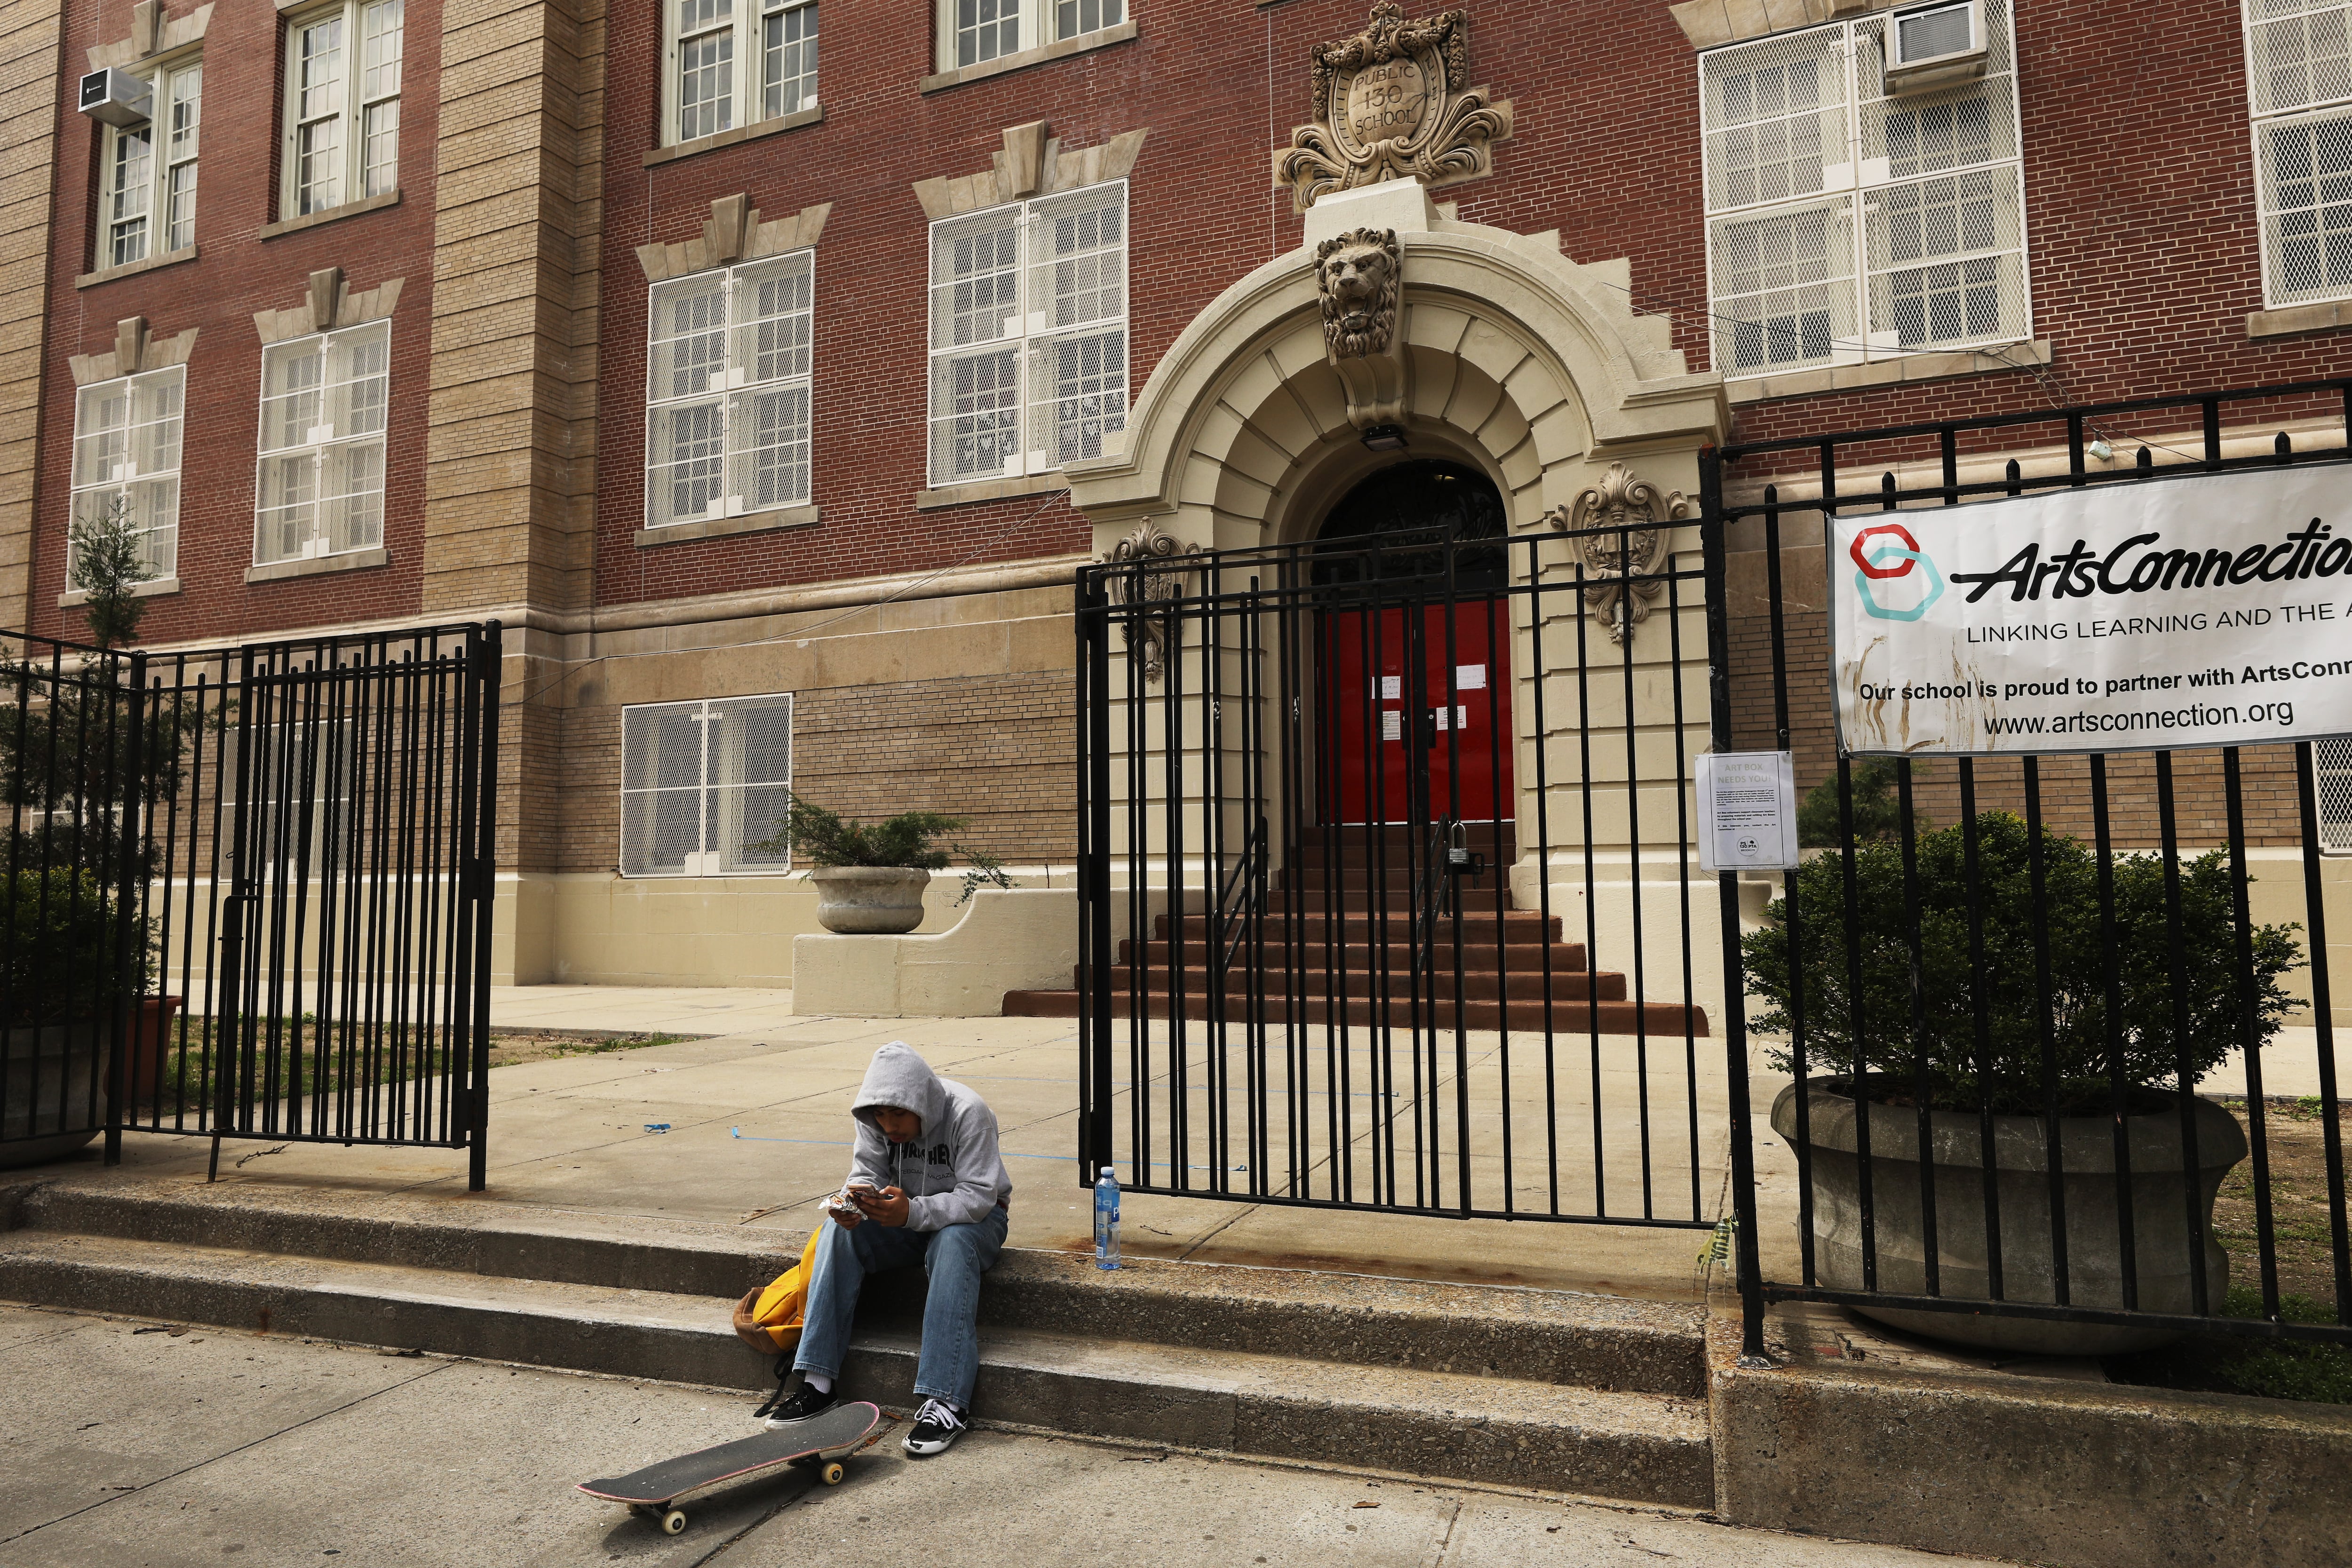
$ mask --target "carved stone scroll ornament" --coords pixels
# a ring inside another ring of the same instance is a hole
[[[1276,182],[1293,190],[1295,210],[1304,214],[1323,193],[1410,177],[1433,187],[1475,177],[1491,170],[1490,145],[1511,135],[1511,104],[1490,102],[1486,88],[1467,86],[1467,18],[1460,9],[1407,22],[1396,0],[1377,0],[1364,31],[1349,38],[1318,45],[1312,50],[1314,121],[1293,131],[1290,147],[1276,152]]]
[[[1116,570],[1108,574],[1108,585],[1113,603],[1134,607],[1139,612],[1124,618],[1125,639],[1130,650],[1142,647],[1139,657],[1145,679],[1155,684],[1162,679],[1173,627],[1172,603],[1181,596],[1189,567],[1180,560],[1199,552],[1159,530],[1155,518],[1139,521],[1133,531],[1116,544],[1105,561]]]
[[[1637,479],[1622,463],[1612,463],[1599,485],[1587,488],[1567,507],[1554,509],[1548,520],[1556,530],[1564,531],[1587,579],[1582,595],[1589,610],[1599,611],[1612,644],[1629,645],[1634,625],[1647,618],[1650,604],[1662,595],[1664,584],[1650,574],[1660,570],[1668,523],[1688,513],[1691,505],[1681,492],[1664,491],[1647,480]]]
[[[1350,419],[1360,428],[1401,421],[1408,394],[1407,362],[1399,328],[1402,258],[1394,230],[1357,227],[1327,238],[1317,247],[1317,279],[1328,359],[1344,384]]]

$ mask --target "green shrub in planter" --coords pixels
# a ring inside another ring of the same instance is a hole
[[[748,846],[754,853],[788,853],[820,868],[850,868],[941,870],[950,865],[950,850],[965,858],[969,864],[959,905],[970,900],[982,885],[1010,889],[1014,885],[995,858],[956,843],[940,849],[933,840],[968,826],[966,819],[929,812],[907,812],[871,825],[846,818],[794,793],[790,795],[786,820],[771,837]]]
[[[2117,855],[2113,870],[2119,1040],[2109,1041],[2106,944],[2103,939],[2096,852],[2080,840],[2043,829],[2044,895],[2033,898],[2027,824],[2008,813],[1983,813],[1977,819],[1983,966],[1971,963],[1964,827],[1922,833],[1916,841],[1923,1018],[1917,1026],[1936,1109],[2038,1114],[2046,1103],[2034,945],[2036,925],[2047,928],[2050,1024],[2060,1114],[2098,1114],[2109,1108],[2113,1051],[2119,1048],[2127,1089],[2168,1084],[2178,1072],[2175,987],[2187,992],[2186,1058],[2194,1082],[2240,1044],[2243,1004],[2229,856],[2218,849],[2179,865],[2181,968],[2175,973],[2161,855]],[[1843,855],[1815,856],[1790,876],[1801,928],[1808,1074],[1885,1074],[1907,1096],[1915,1080],[1915,1028],[1901,845],[1880,838],[1853,849],[1860,951],[1858,998],[1849,973]],[[1769,925],[1742,938],[1749,993],[1769,1005],[1749,1024],[1764,1034],[1789,1034],[1793,980],[1786,897],[1768,909]],[[2257,927],[2251,934],[2257,1041],[2268,1042],[2292,1004],[2279,979],[2304,961],[2294,925]],[[1769,1055],[1775,1067],[1792,1071],[1792,1053],[1786,1043]],[[1979,1051],[1977,1016],[1980,997],[1986,1013],[1986,1042]]]
[[[0,1012],[9,1027],[21,1029],[105,1016],[129,985],[142,987],[152,972],[152,931],[148,921],[133,921],[131,963],[117,963],[116,902],[108,887],[86,871],[58,867],[46,871],[20,871],[9,880],[6,914],[8,921]]]

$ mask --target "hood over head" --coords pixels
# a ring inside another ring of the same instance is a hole
[[[862,1122],[880,1131],[875,1112],[879,1106],[909,1110],[921,1118],[923,1136],[935,1136],[940,1129],[944,1110],[945,1089],[928,1063],[905,1043],[894,1041],[877,1048],[853,1104],[853,1114]]]

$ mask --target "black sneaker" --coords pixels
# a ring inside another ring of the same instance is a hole
[[[969,1428],[967,1412],[945,1401],[933,1398],[927,1400],[917,1414],[914,1423],[903,1443],[904,1451],[911,1457],[931,1457],[945,1451]]]
[[[803,1377],[795,1374],[779,1386],[777,1393],[755,1414],[755,1418],[764,1417],[766,1428],[770,1430],[815,1415],[835,1404],[838,1396],[833,1390],[820,1393]]]

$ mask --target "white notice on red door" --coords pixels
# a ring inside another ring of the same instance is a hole
[[[1701,869],[1710,873],[1745,869],[1788,869],[1798,864],[1798,838],[1792,753],[1787,752],[1703,753],[1698,760],[1696,788],[1701,822],[1700,847]]]

